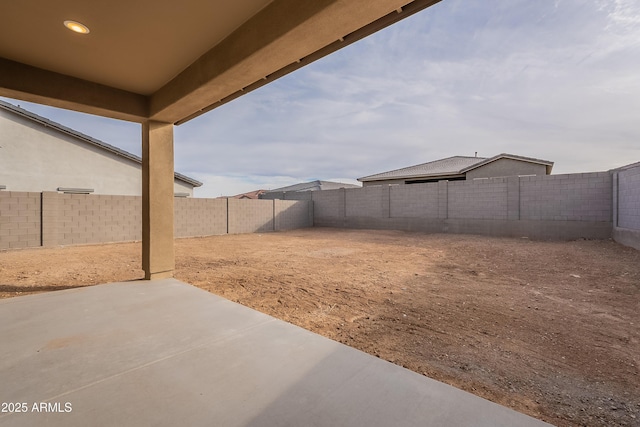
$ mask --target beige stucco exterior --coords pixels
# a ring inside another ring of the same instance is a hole
[[[494,161],[466,172],[466,179],[515,176],[538,175],[547,175],[546,171],[547,167],[543,164],[538,163],[534,163],[518,160],[506,158],[501,158]]]
[[[173,124],[150,121],[142,123],[142,149],[143,153],[142,174],[143,185],[142,202],[142,263],[146,280],[173,277],[175,264],[174,247],[174,197],[172,185],[174,171]]]
[[[93,194],[128,195],[142,196],[142,185],[141,164],[46,126],[4,110],[0,109],[0,185],[6,186],[7,191],[39,192],[46,191],[55,191],[59,188],[73,188],[94,189]],[[187,193],[193,197],[193,186],[175,178],[174,183],[174,193]]]

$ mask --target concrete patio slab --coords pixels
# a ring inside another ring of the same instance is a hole
[[[159,281],[119,283],[21,297],[0,301],[0,426],[175,426],[511,426],[542,426],[547,424],[240,305],[173,279]]]

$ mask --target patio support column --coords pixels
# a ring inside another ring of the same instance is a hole
[[[147,280],[173,277],[175,263],[174,254],[174,163],[173,140],[173,124],[154,121],[145,121],[142,125],[142,250],[142,266]]]

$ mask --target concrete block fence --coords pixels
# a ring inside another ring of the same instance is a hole
[[[141,197],[131,196],[88,195],[78,194],[62,194],[55,192],[42,192],[41,197],[42,238],[41,245],[46,246],[66,245],[140,240],[142,235],[142,222]]]
[[[29,193],[0,191],[0,249],[131,241],[142,240],[141,218],[141,196],[125,196],[62,194],[55,192]],[[188,237],[275,231],[309,227],[313,225],[311,201],[256,200],[175,198],[174,203],[174,229],[176,237]]]
[[[174,230],[176,237],[185,237],[215,235],[220,235],[228,233],[228,204],[227,199],[208,199],[174,198],[174,218],[175,226]]]
[[[544,239],[613,238],[623,244],[640,249],[640,162],[614,171],[560,175],[511,177],[405,185],[370,186],[363,188],[294,193],[271,193],[268,200],[255,200],[174,198],[176,237],[183,237],[277,231],[313,226],[402,230],[441,233],[462,233]],[[0,249],[141,240],[141,198],[133,196],[71,195],[52,192],[30,193],[0,191]]]
[[[40,193],[16,192],[12,192],[0,191],[0,249],[21,248],[39,246],[41,239],[40,234],[41,226],[40,203]]]
[[[613,222],[613,237],[616,241],[640,250],[640,162],[617,170],[613,172],[613,197],[614,201]]]
[[[317,192],[268,194],[269,196],[292,200],[297,199],[313,201],[314,226],[383,229],[452,233],[462,233],[567,240],[581,238],[615,238],[622,243],[640,248],[640,163],[615,171],[558,175],[495,178],[421,184],[370,186],[359,189],[343,189]]]

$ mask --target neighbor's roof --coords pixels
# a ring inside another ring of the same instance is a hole
[[[506,158],[545,165],[549,175],[554,162],[511,154],[503,153],[490,158],[478,157],[455,156],[399,169],[389,171],[364,177],[357,179],[362,182],[393,179],[414,178],[446,177],[450,177],[463,175],[467,172],[502,158]]]
[[[488,159],[486,158],[474,157],[455,156],[421,164],[376,174],[360,178],[357,181],[368,181],[392,179],[422,177],[460,175],[462,170]]]
[[[267,193],[272,192],[290,192],[309,191],[330,190],[344,188],[360,188],[358,185],[327,181],[316,180],[309,182],[296,184],[291,186],[283,187],[267,191]]]
[[[46,127],[51,128],[85,142],[117,155],[141,164],[142,160],[140,157],[77,131],[67,127],[19,107],[1,100],[0,101],[0,108],[36,122]],[[176,179],[187,183],[195,187],[200,187],[203,183],[176,172],[174,175]]]
[[[266,191],[267,190],[259,189],[261,190],[257,190],[249,192],[238,194],[233,196],[225,197],[219,197],[222,198],[245,199],[259,199],[259,196],[265,193]]]

